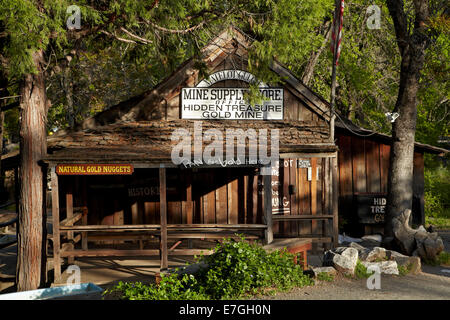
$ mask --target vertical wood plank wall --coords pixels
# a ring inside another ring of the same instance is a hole
[[[341,226],[347,226],[351,230],[360,229],[355,212],[354,193],[383,193],[387,192],[388,175],[389,167],[390,146],[370,138],[358,137],[341,133],[337,133],[337,144],[339,148],[338,157],[339,171],[339,217]],[[413,189],[416,200],[413,204],[413,222],[418,224],[423,223],[424,215],[423,188],[424,188],[423,175],[423,164],[424,158],[422,153],[414,152],[414,176]]]

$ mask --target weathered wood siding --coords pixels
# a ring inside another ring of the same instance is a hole
[[[386,193],[388,178],[390,146],[370,137],[365,138],[337,132],[337,136],[339,171],[339,208],[340,226],[344,228],[347,232],[351,231],[359,233],[364,233],[364,227],[358,223],[358,219],[356,212],[354,195],[357,193]],[[424,217],[424,204],[423,197],[424,189],[423,153],[414,152],[414,177],[413,188],[414,192],[413,215],[413,224],[422,224]],[[374,229],[370,228],[365,231],[367,232],[379,231],[383,228]]]

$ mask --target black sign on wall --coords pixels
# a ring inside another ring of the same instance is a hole
[[[356,200],[356,209],[359,223],[368,224],[383,224],[385,220],[385,211],[387,199],[387,194],[383,193],[372,193],[374,194],[367,193],[362,194],[355,194]]]

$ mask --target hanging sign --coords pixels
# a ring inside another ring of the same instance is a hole
[[[267,98],[260,104],[250,105],[244,98],[250,89],[244,88],[206,88],[197,87],[193,88],[182,88],[181,97],[181,119],[212,119],[245,120],[283,120],[283,88],[260,88],[260,92]]]
[[[134,170],[133,166],[130,164],[62,164],[56,166],[56,173],[59,175],[131,175]]]

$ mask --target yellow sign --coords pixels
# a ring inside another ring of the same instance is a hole
[[[59,175],[131,175],[134,170],[133,166],[130,164],[63,164],[56,167],[56,173]]]

